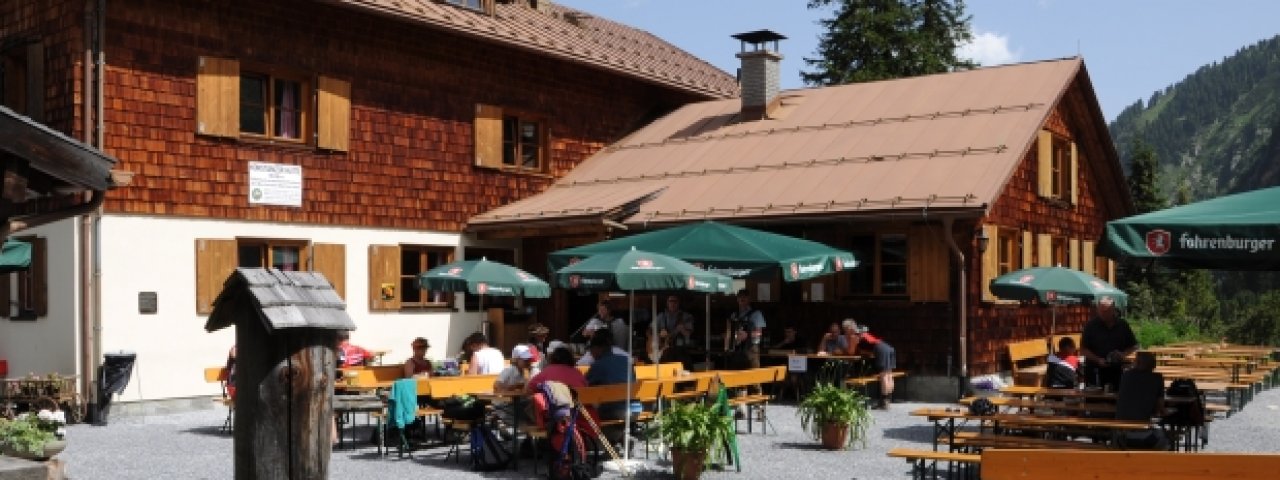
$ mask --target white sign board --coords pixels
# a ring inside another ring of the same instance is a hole
[[[806,356],[798,355],[790,355],[788,358],[788,371],[802,373],[807,371],[807,362],[808,358]]]
[[[276,205],[302,207],[302,167],[297,165],[278,164],[259,162],[249,162],[249,204]]]

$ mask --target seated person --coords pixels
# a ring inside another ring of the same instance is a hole
[[[829,326],[828,330],[823,336],[819,343],[817,353],[819,355],[845,355],[851,353],[850,345],[847,336],[842,334],[840,324],[836,322],[832,322]]]
[[[783,336],[781,340],[769,348],[776,350],[794,350],[801,353],[805,348],[805,341],[799,337],[794,326],[789,325],[784,327]]]
[[[543,363],[543,359],[550,349],[549,328],[539,322],[535,321],[528,328],[530,334],[528,344],[532,347],[534,357],[533,362],[537,365]]]
[[[234,400],[236,392],[235,375],[237,347],[233,345],[229,351],[224,370],[225,378],[221,378],[226,394],[229,399]]]
[[[591,386],[633,383],[634,380],[630,358],[612,351],[612,337],[605,335],[593,336],[590,346],[590,352],[595,359],[586,373],[585,378]],[[624,402],[614,402],[600,405],[599,412],[602,419],[623,419],[629,410],[629,406]]]
[[[488,345],[486,336],[482,333],[476,332],[468,337],[470,349],[473,352],[471,356],[471,361],[469,365],[467,374],[472,375],[486,375],[499,374],[504,369],[505,360],[500,351]]]
[[[1154,371],[1156,365],[1155,354],[1148,352],[1138,352],[1133,367],[1123,372],[1120,381],[1120,388],[1117,394],[1115,419],[1149,422],[1154,418],[1163,416],[1164,391],[1163,375]],[[1153,428],[1145,431],[1118,433],[1116,440],[1119,447],[1126,449],[1165,449],[1169,441],[1161,429]]]
[[[404,362],[402,378],[425,377],[429,377],[433,371],[433,366],[431,361],[425,357],[426,353],[430,346],[428,341],[423,337],[417,337],[411,343],[413,355]]]
[[[611,346],[609,350],[611,353],[625,357],[634,364],[634,360],[627,351],[615,345],[612,345],[612,337],[610,336],[609,342]],[[576,365],[581,366],[591,366],[593,363],[595,358],[592,353],[592,349],[588,349],[588,351],[577,361]]]
[[[495,392],[503,392],[523,389],[529,374],[529,370],[532,364],[532,350],[527,344],[519,344],[513,348],[511,359],[511,364],[502,370],[495,382],[493,388]]]
[[[359,346],[350,343],[350,332],[346,330],[340,330],[337,335],[339,343],[337,347],[340,367],[361,366],[366,365],[370,362],[373,356],[369,351]]]
[[[546,365],[537,373],[530,377],[527,383],[526,390],[530,392],[538,392],[545,381],[557,381],[574,388],[588,386],[587,378],[574,365],[573,355],[567,347],[561,346],[555,346],[553,341],[550,353],[544,356],[547,360]]]
[[[1074,339],[1070,337],[1061,337],[1058,343],[1057,351],[1048,357],[1046,373],[1044,379],[1044,386],[1050,388],[1064,388],[1068,389],[1075,388],[1077,384],[1079,360]]]

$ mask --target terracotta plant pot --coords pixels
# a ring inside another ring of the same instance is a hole
[[[824,448],[830,450],[840,450],[845,447],[849,430],[849,425],[841,423],[825,423],[823,427],[821,438],[821,443]]]
[[[706,456],[706,451],[689,451],[671,448],[673,471],[677,480],[695,480],[700,478],[704,465],[704,460]]]

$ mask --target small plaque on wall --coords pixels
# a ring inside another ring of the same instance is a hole
[[[138,297],[139,312],[143,314],[157,314],[158,306],[157,292],[139,292]]]

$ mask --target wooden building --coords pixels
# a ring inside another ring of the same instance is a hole
[[[479,238],[520,238],[526,255],[524,266],[540,274],[546,252],[626,232],[605,230],[602,223],[640,231],[686,222],[713,219],[795,235],[854,251],[859,267],[808,282],[784,285],[779,277],[749,281],[774,335],[789,323],[815,343],[828,324],[852,316],[897,348],[899,365],[916,374],[968,377],[1008,370],[1007,342],[1046,336],[1051,326],[1046,307],[995,300],[984,286],[997,274],[1029,266],[1062,265],[1114,279],[1112,263],[1094,252],[1106,221],[1132,212],[1125,181],[1082,59],[1069,58],[886,81],[778,92],[768,64],[781,58],[768,44],[776,35],[766,31],[741,35],[753,47],[743,48],[742,99],[714,100],[688,105],[609,146],[539,195],[472,217],[467,228]],[[1079,331],[1087,318],[1086,307],[1059,308],[1058,332]],[[574,311],[574,297],[562,295],[553,302],[554,317],[570,330],[587,318],[559,312]],[[712,331],[720,330],[733,300],[721,299],[713,314]]]
[[[72,251],[75,240],[93,236],[95,264],[49,261],[49,289],[81,292],[81,302],[56,303],[32,323],[0,322],[0,339],[20,329],[41,331],[49,347],[2,346],[13,370],[91,374],[76,359],[95,361],[103,351],[136,351],[139,374],[148,381],[125,392],[122,401],[192,398],[217,391],[198,375],[202,367],[221,364],[234,338],[230,331],[204,335],[200,329],[227,277],[236,267],[318,271],[332,282],[357,326],[353,341],[372,350],[389,350],[384,360],[396,363],[409,356],[412,337],[429,337],[434,359],[454,354],[462,338],[478,328],[480,317],[473,300],[418,289],[413,276],[441,262],[482,256],[515,264],[524,261],[519,241],[477,240],[462,234],[468,218],[542,191],[593,153],[686,103],[737,96],[734,77],[643,31],[540,0],[346,0],[342,1],[18,0],[0,2],[0,57],[5,63],[5,103],[33,97],[44,110],[44,124],[70,135],[90,139],[135,175],[130,185],[112,191],[91,221],[54,223],[35,231],[53,251]],[[101,332],[92,343],[81,331]]]

